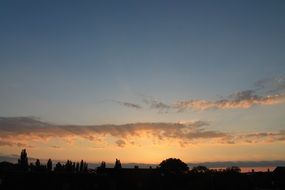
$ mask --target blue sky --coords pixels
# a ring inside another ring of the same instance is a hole
[[[213,129],[232,132],[258,131],[278,131],[284,129],[284,106],[283,101],[276,103],[254,103],[247,108],[220,109],[218,104],[214,109],[196,110],[188,107],[185,111],[177,112],[175,105],[180,101],[204,100],[213,102],[223,99],[227,99],[230,95],[248,90],[261,97],[272,96],[284,96],[285,72],[285,3],[281,0],[267,1],[142,1],[12,1],[5,0],[0,3],[0,117],[36,117],[44,121],[61,124],[118,124],[142,122],[180,122],[196,120],[209,121]],[[280,88],[278,92],[268,92],[276,87],[270,82],[267,90],[259,91],[255,83],[260,80],[277,81]],[[155,100],[171,107],[163,113],[145,102],[146,99]],[[141,106],[143,109],[136,109],[123,103],[130,103]]]
[[[219,1],[215,2],[201,1],[126,1],[122,2],[110,1],[106,2],[46,1],[3,1],[1,7],[1,85],[5,97],[0,100],[2,105],[7,109],[1,111],[3,115],[32,115],[44,112],[38,116],[49,119],[50,112],[57,108],[46,111],[26,105],[36,100],[51,104],[60,105],[82,110],[85,106],[92,111],[93,107],[106,107],[111,105],[100,105],[104,99],[117,99],[127,101],[137,100],[136,94],[143,94],[160,98],[166,101],[179,99],[196,98],[215,98],[238,90],[250,88],[255,81],[265,78],[283,74],[285,69],[284,58],[284,35],[285,31],[284,16],[284,3],[280,1]],[[14,104],[22,105],[27,108],[22,111]]]

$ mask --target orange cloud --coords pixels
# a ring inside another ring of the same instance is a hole
[[[72,144],[77,138],[83,138],[89,141],[96,142],[100,142],[109,137],[115,138],[115,144],[120,147],[124,147],[128,144],[134,144],[134,138],[153,138],[159,141],[176,142],[182,146],[194,143],[224,143],[228,144],[241,143],[251,143],[268,142],[285,141],[285,131],[262,133],[231,134],[213,130],[209,130],[205,128],[208,124],[207,122],[201,121],[170,123],[134,123],[119,125],[114,125],[110,124],[106,125],[58,125],[40,121],[34,118],[26,117],[19,117],[3,118],[0,118],[0,146],[29,146],[31,142],[47,142],[51,139],[58,138]]]
[[[243,92],[239,92],[230,99],[224,99],[216,101],[198,100],[193,100],[179,101],[173,105],[173,108],[182,111],[186,109],[204,110],[213,109],[234,109],[238,108],[243,109],[249,108],[255,105],[272,105],[281,103],[285,102],[285,94],[281,94],[265,96],[266,97],[254,95],[251,91],[241,91]]]
[[[174,111],[181,112],[188,110],[198,110],[221,109],[246,109],[256,105],[271,105],[283,103],[285,102],[285,76],[280,76],[282,77],[278,77],[257,81],[255,84],[255,88],[250,90],[246,90],[237,92],[230,95],[226,98],[223,98],[215,101],[215,100],[192,99],[186,100],[180,100],[169,104],[158,100],[152,97],[143,96],[143,102],[149,106],[149,108],[158,110],[159,113],[166,113],[170,111]]]
[[[193,141],[199,139],[206,139],[210,140],[227,136],[225,133],[212,130],[205,130],[204,127],[208,125],[208,123],[201,121],[182,123],[134,123],[118,125],[114,125],[110,124],[106,125],[59,125],[43,122],[37,119],[28,117],[13,117],[11,118],[0,118],[0,140],[3,141],[2,145],[13,145],[13,143],[22,142],[20,143],[31,141],[47,141],[52,138],[59,138],[71,142],[76,138],[80,137],[92,141],[96,141],[100,137],[104,137],[108,136],[119,139],[115,142],[119,146],[124,146],[128,138],[135,137],[149,136],[160,140],[171,139],[186,141]],[[10,142],[10,144],[6,143],[3,142]]]

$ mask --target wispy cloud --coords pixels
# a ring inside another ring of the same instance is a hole
[[[270,142],[283,141],[285,141],[285,131],[283,130],[281,130],[277,132],[261,132],[253,133],[243,134],[239,135],[236,139],[240,141],[244,141],[250,143]]]
[[[185,100],[179,100],[173,103],[168,104],[164,102],[158,100],[151,97],[144,98],[143,101],[145,103],[152,109],[158,110],[159,113],[166,113],[170,111],[181,112],[188,110],[199,110],[222,109],[246,109],[256,105],[271,105],[283,103],[285,102],[285,76],[261,80],[256,82],[253,89],[241,91],[236,92],[218,100],[191,99]]]
[[[276,77],[268,78],[260,80],[255,83],[255,87],[256,86],[258,90],[264,90],[268,93],[283,93],[285,90],[285,76],[278,76]]]
[[[244,109],[249,108],[255,105],[272,105],[281,103],[285,102],[285,94],[278,94],[274,95],[262,96],[255,94],[255,92],[251,90],[247,90],[245,91],[241,91],[231,95],[226,99],[221,99],[216,101],[200,100],[191,100],[179,101],[175,103],[172,107],[173,109],[177,109],[179,111],[183,111],[187,109],[201,110],[218,109]]]
[[[124,140],[120,139],[116,141],[116,143],[119,147],[123,147],[127,144],[126,143]]]
[[[149,98],[144,98],[143,101],[145,104],[150,105],[148,106],[152,109],[155,109],[159,111],[161,113],[167,113],[171,108],[172,110],[172,106],[155,99],[151,97],[147,97]]]
[[[0,146],[14,146],[23,147],[27,147],[28,145],[23,143],[17,142],[8,141],[4,139],[5,140],[0,139]]]
[[[120,105],[130,108],[138,109],[142,109],[142,106],[141,105],[128,102],[119,101],[115,100],[110,100]]]

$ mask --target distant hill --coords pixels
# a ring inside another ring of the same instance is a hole
[[[190,168],[201,165],[203,166],[207,166],[209,168],[221,168],[233,166],[246,167],[268,167],[285,166],[285,161],[280,160],[276,160],[274,161],[233,161],[213,162],[207,162],[191,163],[187,163],[187,164]],[[132,167],[137,166],[140,168],[144,168],[155,167],[159,165],[157,164],[136,163],[135,162],[131,163],[124,163],[122,160],[122,167],[127,168],[134,168]],[[19,155],[0,155],[0,162],[5,161],[13,163],[17,163],[17,161],[19,157]],[[102,162],[95,163],[97,162],[90,162],[92,163],[88,163],[90,169],[91,168],[97,168],[100,164]],[[114,163],[106,163],[106,167],[108,167],[112,168],[114,165]],[[29,157],[29,162],[35,162],[37,158]],[[66,162],[66,160],[54,160],[53,159],[54,163],[59,162]],[[40,159],[43,163],[47,162],[47,159]]]

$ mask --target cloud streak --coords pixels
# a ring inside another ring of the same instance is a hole
[[[248,143],[252,143],[267,142],[285,141],[285,131],[283,130],[278,131],[280,132],[263,132],[251,133],[239,135],[236,139],[236,140],[240,141],[244,141]]]
[[[175,103],[172,107],[172,108],[177,110],[179,111],[183,111],[189,109],[199,110],[220,109],[244,109],[249,108],[255,105],[272,105],[281,103],[285,102],[285,94],[270,95],[266,96],[261,96],[257,95],[251,90],[246,90],[248,91],[244,91],[238,92],[232,95],[230,95],[228,99],[223,99],[215,101],[201,100],[191,100],[179,101]]]
[[[115,102],[119,104],[120,105],[130,108],[139,109],[143,109],[141,108],[143,107],[138,104],[131,103],[129,102],[125,102],[113,100]]]
[[[149,106],[151,109],[155,109],[159,111],[161,113],[167,113],[171,108],[172,110],[172,106],[171,105],[167,105],[167,104],[153,98],[146,98],[142,101],[146,104],[149,105]]]
[[[263,79],[256,82],[255,85],[256,86],[258,90],[264,90],[268,93],[281,93],[285,91],[285,76],[278,76],[276,77]]]
[[[0,139],[0,147],[3,146],[14,146],[23,147],[27,147],[28,145],[23,143],[17,142],[19,143],[15,142],[8,141],[4,139],[5,140]]]
[[[254,89],[239,91],[230,95],[225,98],[222,98],[218,100],[191,99],[187,100],[179,100],[173,103],[169,104],[157,100],[151,97],[144,98],[143,102],[148,105],[150,109],[158,110],[159,113],[166,113],[170,111],[183,112],[189,110],[206,110],[219,109],[223,110],[232,109],[246,109],[258,105],[273,105],[278,104],[285,103],[285,76],[278,77],[272,78],[256,81]]]

